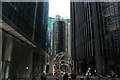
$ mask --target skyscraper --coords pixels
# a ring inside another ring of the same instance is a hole
[[[72,57],[74,61],[74,63],[75,71],[78,73],[84,73],[86,72],[88,68],[90,68],[92,73],[94,73],[94,70],[97,70],[97,73],[102,74],[106,74],[110,73],[110,71],[114,69],[114,72],[119,73],[120,68],[118,67],[116,68],[113,66],[118,65],[116,66],[120,65],[118,62],[119,49],[117,46],[119,45],[119,37],[118,39],[119,33],[119,22],[120,24],[118,17],[120,17],[119,14],[119,1],[118,3],[110,2],[112,3],[107,3],[97,2],[99,3],[91,2],[71,2],[71,18],[72,36]],[[115,22],[113,23],[118,25],[114,26],[110,23],[113,22]],[[114,40],[112,39],[113,37],[111,36],[114,36]],[[112,31],[112,32],[108,30],[111,29]],[[116,49],[113,51],[114,47]],[[117,33],[117,37],[116,35],[115,33]],[[113,45],[117,45],[116,47]],[[116,15],[113,14],[117,13],[116,14]],[[113,57],[112,55],[113,55],[115,56]],[[117,52],[114,51],[116,50]],[[113,53],[111,54],[109,53]],[[117,57],[116,55],[117,53]],[[109,55],[106,55],[107,54]],[[111,60],[112,59],[114,60]]]
[[[49,38],[48,36],[49,40],[50,48],[49,47],[50,55],[52,55],[52,50],[53,44],[51,43],[53,43],[52,39],[53,41],[53,23],[55,22],[55,18],[49,17],[48,20],[48,34]]]
[[[117,74],[120,74],[120,64],[119,60],[120,54],[120,37],[119,39],[120,35],[120,2],[109,2],[107,3],[101,3],[101,12],[103,24],[104,36],[104,42],[105,46],[104,49],[104,53],[102,53],[104,60],[105,66],[105,70],[108,74],[111,70]]]
[[[53,55],[55,55],[61,52],[65,52],[65,21],[63,20],[59,17],[57,17],[55,22],[53,24]]]
[[[2,45],[2,54],[3,70],[3,74],[2,78],[5,79],[6,79],[10,78],[14,80],[19,78],[24,79],[30,79],[34,76],[36,76],[43,71],[45,58],[45,54],[47,54],[46,49],[47,45],[46,47],[47,39],[46,41],[47,28],[48,10],[48,2],[2,2],[2,19],[1,17],[2,24],[1,24],[3,44]]]

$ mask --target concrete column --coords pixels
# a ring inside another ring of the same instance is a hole
[[[54,70],[54,63],[53,58],[54,57],[50,58],[49,63],[49,73],[52,74],[53,74]]]
[[[46,67],[47,65],[45,63],[43,71],[46,73]]]
[[[8,78],[9,74],[9,69],[11,58],[13,45],[13,39],[11,35],[6,34],[7,38],[5,48],[5,53],[3,53],[4,57],[3,58],[3,64],[4,62],[3,67],[3,75],[4,73],[3,77],[5,78]]]
[[[2,21],[1,20],[2,16],[0,14],[0,80],[2,79],[1,75],[2,77],[2,28],[1,30],[2,26]],[[2,2],[0,2],[0,13],[2,13]]]
[[[0,29],[0,80],[1,80],[2,76],[1,78],[2,74],[2,29]]]

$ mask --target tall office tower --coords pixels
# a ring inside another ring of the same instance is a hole
[[[115,73],[120,75],[120,64],[119,60],[120,56],[120,2],[110,2],[106,3],[101,3],[101,13],[103,20],[104,36],[105,49],[103,55],[102,53],[105,65],[105,72],[108,73],[112,70]]]
[[[120,3],[118,2],[114,3],[114,2],[109,3],[105,3],[97,2],[99,3],[89,2],[71,2],[71,18],[72,36],[72,57],[74,61],[74,67],[76,71],[76,72],[85,73],[89,67],[90,70],[91,68],[91,72],[94,73],[94,69],[96,71],[97,69],[97,73],[102,74],[108,74],[112,71],[113,71],[118,74],[120,74],[120,69],[119,64],[120,66],[119,59],[120,54],[119,50],[119,47],[117,46],[120,46],[119,41],[120,41],[119,36],[120,31],[119,28],[120,23],[119,19],[120,15],[119,16],[120,10]]]
[[[65,28],[64,31],[66,32],[62,35],[65,35],[64,39],[65,37],[65,51],[64,52],[70,55],[71,55],[71,30],[70,23],[70,19],[64,19],[57,15],[56,20],[57,21],[63,21],[65,25],[64,24]],[[52,42],[53,38],[54,35],[53,34],[55,30],[53,27],[54,27],[55,19],[56,18],[53,18],[49,17],[49,21],[48,24],[49,22],[49,27],[51,27],[51,30],[50,31],[52,35],[51,35],[51,52],[53,50],[54,52],[54,49],[52,49],[54,47],[53,44],[53,40]],[[58,23],[58,25],[59,25],[59,24]],[[61,26],[61,28],[62,28],[62,27]],[[51,54],[52,56],[52,53]]]
[[[36,76],[40,74],[43,70],[43,69],[45,62],[45,55],[47,52],[45,51],[47,46],[46,45],[47,41],[46,40],[47,27],[48,11],[48,2],[2,2],[2,13],[1,24],[0,26],[2,30],[2,58],[3,74],[2,79],[6,79],[11,78],[12,80],[23,79],[30,79],[34,76]]]
[[[66,25],[64,20],[59,16],[56,16],[56,20],[53,24],[53,55],[55,55],[61,52],[65,52],[65,25]]]
[[[72,54],[71,54],[74,61],[74,68],[77,73],[86,73],[88,69],[89,68],[90,68],[92,73],[94,73],[94,69],[95,71],[97,68],[97,72],[100,73],[101,73],[102,69],[102,65],[101,54],[102,51],[100,47],[102,43],[101,44],[102,38],[102,34],[101,29],[98,29],[102,26],[100,24],[101,18],[99,16],[99,8],[98,10],[99,6],[98,3],[79,2],[71,2],[71,19],[72,35]]]

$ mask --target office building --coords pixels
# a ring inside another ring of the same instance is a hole
[[[47,54],[46,49],[47,45],[46,35],[47,37],[47,33],[48,9],[48,2],[2,2],[2,13],[1,24],[0,26],[2,30],[2,56],[3,74],[2,79],[6,79],[10,78],[13,80],[22,79],[26,79],[26,80],[30,79],[34,76],[38,76],[39,74],[43,72],[43,70],[45,63],[45,55]]]
[[[49,47],[50,55],[52,55],[52,50],[53,44],[51,43],[53,43],[52,39],[53,41],[53,23],[55,22],[55,18],[49,17],[48,20],[48,34],[49,38],[48,36],[49,40],[50,48]]]
[[[115,73],[120,75],[120,64],[119,60],[120,54],[120,46],[119,48],[120,44],[120,2],[110,2],[106,3],[101,3],[101,12],[103,24],[104,36],[104,42],[105,46],[104,49],[104,53],[102,53],[103,59],[104,59],[105,67],[105,72],[108,73],[112,71],[115,72]]]
[[[51,54],[55,55],[61,52],[65,52],[65,25],[66,25],[64,20],[58,15],[57,17],[56,15],[56,20],[53,24],[53,53]]]
[[[120,71],[119,55],[120,57],[119,47],[117,46],[120,46],[119,43],[119,37],[118,37],[120,32],[119,27],[119,23],[120,23],[119,19],[120,15],[119,14],[120,6],[119,2],[114,3],[114,2],[109,3],[105,3],[99,2],[98,3],[92,2],[71,2],[71,18],[72,36],[72,42],[71,46],[73,50],[72,51],[72,58],[74,61],[74,70],[78,73],[86,73],[89,67],[91,71],[93,74],[96,70],[97,72],[97,73],[105,75],[105,74],[109,74],[112,69],[115,73],[120,74],[119,69]]]

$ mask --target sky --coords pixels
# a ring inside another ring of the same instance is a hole
[[[59,15],[58,14],[63,18],[66,19],[70,19],[70,0],[49,0],[49,17],[54,17],[55,19],[55,15]]]

